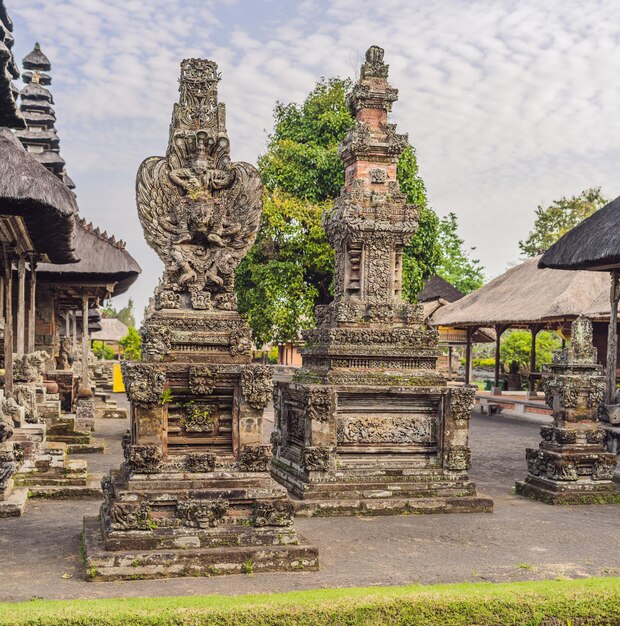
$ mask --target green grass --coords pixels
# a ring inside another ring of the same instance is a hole
[[[162,625],[259,626],[415,626],[419,625],[460,626],[475,624],[479,626],[575,626],[607,624],[618,624],[620,619],[620,578],[593,578],[588,579],[498,584],[486,583],[469,583],[450,585],[362,588],[318,590],[269,595],[223,596],[196,596],[165,598],[133,598],[94,600],[56,601],[36,600],[16,604],[0,603],[0,625],[90,625],[157,626]]]

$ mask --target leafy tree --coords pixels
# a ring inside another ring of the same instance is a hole
[[[531,332],[524,330],[512,330],[506,332],[502,337],[500,353],[502,363],[507,366],[510,362],[514,361],[518,363],[521,368],[529,368],[531,347]],[[542,331],[538,333],[536,340],[536,366],[539,371],[543,365],[551,363],[553,351],[558,350],[561,346],[561,341],[555,333],[547,331]]]
[[[123,350],[123,354],[125,359],[138,361],[142,359],[141,348],[141,338],[139,333],[135,327],[131,326],[125,336],[119,340],[119,344]]]
[[[92,350],[97,359],[113,360],[115,357],[115,352],[113,348],[103,342],[98,340],[93,340]]]
[[[583,190],[578,196],[573,196],[569,198],[563,197],[555,201],[546,208],[540,206],[536,209],[534,226],[525,240],[519,242],[519,247],[522,253],[529,257],[535,256],[544,252],[563,235],[603,206],[609,202],[601,194],[600,187]]]
[[[284,341],[296,338],[300,328],[314,325],[314,305],[329,303],[333,269],[333,253],[326,239],[321,219],[322,210],[330,209],[344,182],[344,171],[338,155],[338,145],[354,122],[345,102],[345,94],[351,87],[351,80],[332,78],[320,80],[302,105],[277,103],[274,113],[275,123],[265,154],[259,157],[258,164],[266,186],[265,211],[255,246],[237,270],[236,284],[240,310],[247,315],[256,341],[260,343],[272,340]],[[421,289],[424,280],[432,276],[442,255],[437,240],[439,220],[427,204],[424,184],[418,173],[418,165],[413,147],[408,147],[400,158],[397,169],[397,176],[408,201],[420,207],[418,231],[405,250],[403,262],[404,275],[403,284],[405,298],[412,301]]]
[[[236,277],[239,310],[246,313],[256,341],[261,344],[272,340],[285,342],[296,338],[299,330],[312,324],[314,306],[317,301],[327,301],[333,267],[333,250],[326,240],[320,214],[327,208],[327,203],[315,204],[306,200],[300,200],[282,191],[277,190],[265,195],[264,210],[257,241],[239,267]]]
[[[468,251],[464,247],[464,240],[459,237],[457,216],[451,212],[439,221],[439,243],[442,253],[441,261],[436,273],[464,293],[468,293],[477,289],[484,283],[484,277],[483,268],[478,259],[471,258],[470,253],[476,249],[472,247]]]
[[[118,311],[114,307],[110,306],[100,309],[104,318],[115,318],[122,322],[129,327],[135,327],[134,304],[133,299],[129,297],[127,305]]]

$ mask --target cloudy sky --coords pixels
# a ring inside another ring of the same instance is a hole
[[[393,117],[415,146],[431,204],[440,215],[456,212],[466,244],[474,247],[491,278],[520,258],[517,243],[530,230],[536,205],[598,185],[609,198],[620,194],[620,129],[620,0],[179,0],[5,0],[15,22],[16,58],[21,59],[37,40],[53,63],[53,84],[62,154],[75,181],[82,215],[128,242],[128,248],[144,269],[132,293],[141,311],[162,271],[158,257],[145,245],[136,213],[133,188],[136,169],[145,156],[164,154],[172,105],[176,99],[179,61],[191,55],[215,59],[221,69],[220,97],[226,104],[233,159],[253,162],[264,149],[275,101],[302,101],[320,76],[354,76],[369,44],[384,46],[392,83],[401,92]]]

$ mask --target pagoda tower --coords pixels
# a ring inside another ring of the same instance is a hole
[[[477,495],[474,484],[469,480],[470,452],[468,444],[469,420],[474,400],[473,387],[449,387],[435,366],[439,355],[437,332],[425,326],[422,306],[402,301],[402,253],[417,229],[418,208],[406,202],[396,177],[397,161],[408,144],[407,134],[399,134],[387,117],[399,93],[387,82],[388,70],[381,47],[370,47],[358,81],[346,98],[356,123],[341,144],[339,152],[345,169],[345,185],[332,211],[323,215],[327,236],[335,251],[334,300],[330,305],[317,307],[317,328],[304,332],[303,364],[291,382],[277,382],[274,395],[275,421],[271,475],[290,491],[299,515],[363,515],[419,512],[489,511],[493,501]]]
[[[66,172],[65,162],[59,153],[59,140],[55,127],[56,116],[52,106],[54,103],[52,95],[48,88],[51,84],[51,64],[48,58],[41,50],[39,43],[36,43],[33,50],[23,59],[23,68],[22,79],[25,84],[20,94],[21,98],[20,109],[27,125],[26,129],[17,131],[16,135],[29,153],[40,163],[64,182],[71,190],[76,186]]]

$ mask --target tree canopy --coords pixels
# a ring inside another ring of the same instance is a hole
[[[458,233],[458,220],[456,215],[452,212],[439,221],[439,236],[438,241],[441,252],[441,259],[436,273],[465,294],[478,289],[484,282],[484,270],[479,260],[471,257],[471,253],[476,248],[465,249],[463,240]]]
[[[331,299],[330,288],[333,276],[333,252],[326,239],[321,218],[323,210],[330,209],[344,182],[344,170],[338,155],[338,145],[354,122],[345,102],[345,96],[352,83],[349,79],[325,78],[320,80],[302,105],[277,103],[274,112],[274,130],[268,141],[266,153],[257,160],[266,187],[265,210],[255,246],[238,268],[236,280],[240,311],[246,314],[258,343],[296,339],[300,328],[314,325],[314,305],[327,303]],[[426,279],[434,274],[441,257],[438,241],[439,219],[427,205],[425,184],[420,177],[414,148],[409,146],[400,158],[397,168],[397,177],[408,201],[420,208],[418,231],[405,250],[403,262],[403,292],[406,299],[413,301]]]
[[[601,188],[597,187],[584,190],[579,195],[568,198],[563,197],[558,200],[553,201],[551,205],[545,208],[538,206],[535,213],[536,217],[533,228],[526,239],[519,242],[519,247],[522,253],[529,257],[535,256],[544,252],[563,235],[603,206],[609,202],[601,194]]]
[[[511,330],[506,332],[502,339],[500,349],[500,358],[506,369],[512,361],[516,361],[521,369],[529,368],[531,347],[531,335],[530,331],[524,330]],[[555,333],[548,331],[542,331],[538,333],[536,340],[536,366],[539,371],[543,365],[551,363],[553,351],[560,349],[561,345],[561,341]]]
[[[110,305],[101,309],[102,316],[105,318],[115,318],[122,322],[129,327],[135,327],[134,303],[132,298],[129,298],[126,306],[119,310],[117,310]]]

